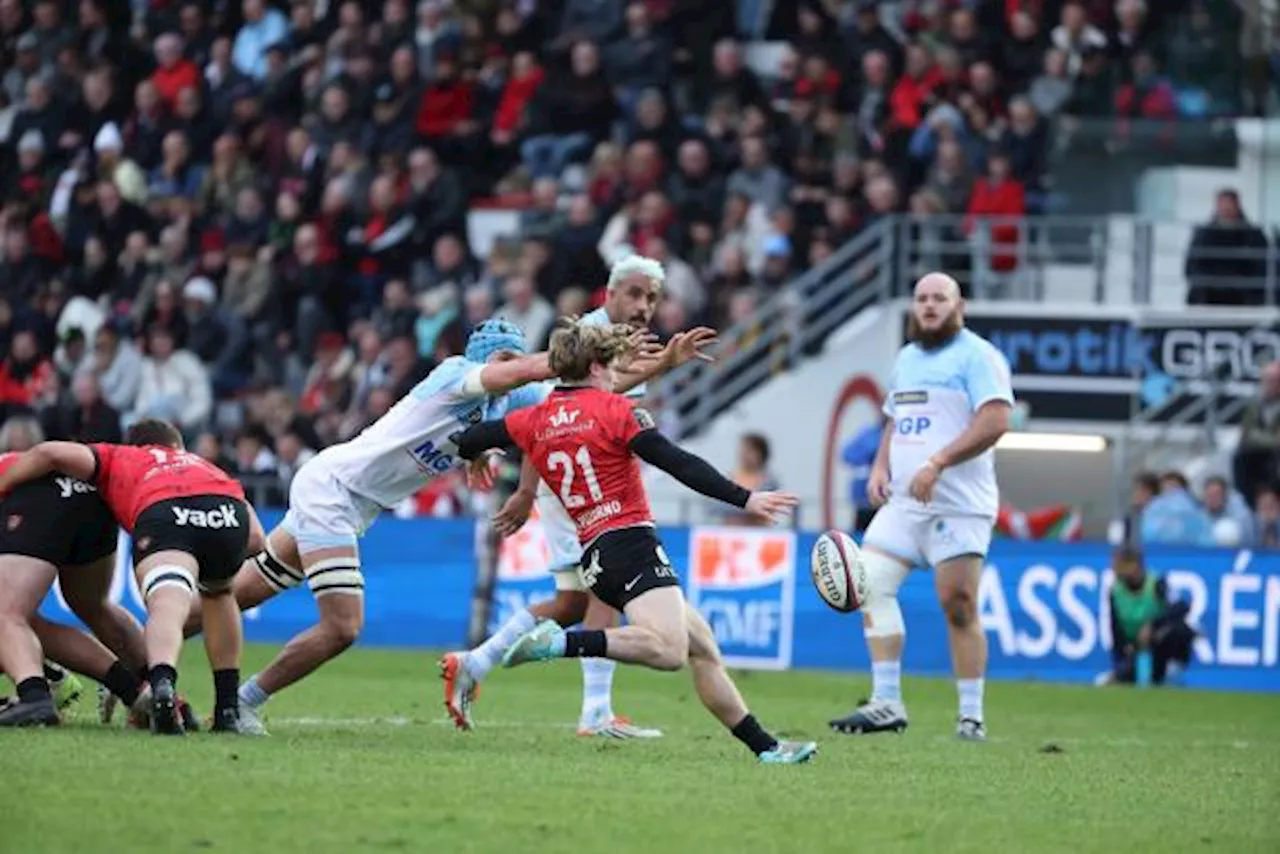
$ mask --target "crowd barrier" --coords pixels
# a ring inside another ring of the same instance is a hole
[[[818,598],[807,576],[807,557],[816,535],[782,530],[731,528],[664,528],[660,534],[690,597],[708,617],[727,659],[733,666],[766,669],[807,668],[861,671],[869,667],[858,616],[834,613]],[[1107,591],[1111,582],[1109,546],[1098,544],[996,541],[979,587],[980,615],[989,640],[991,678],[1087,682],[1108,668],[1111,639]],[[1201,632],[1185,682],[1188,686],[1245,691],[1280,691],[1280,552],[1163,548],[1148,552],[1149,567],[1167,578],[1173,597],[1190,601],[1192,621]],[[464,640],[476,570],[475,526],[470,520],[402,520],[384,517],[361,542],[367,582],[366,626],[361,643],[402,647],[454,648]],[[929,573],[917,572],[904,585],[899,596],[909,631],[904,664],[908,673],[941,675],[950,672],[945,625]],[[535,520],[501,547],[494,625],[518,608],[553,594],[544,542]],[[316,609],[307,589],[286,594],[246,614],[246,636],[252,641],[281,642],[313,623]],[[122,549],[111,596],[140,614],[139,598]],[[56,590],[43,608],[48,617],[70,619]],[[263,522],[270,527],[278,518],[266,512]]]

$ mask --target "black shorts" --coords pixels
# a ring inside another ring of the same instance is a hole
[[[603,602],[620,611],[630,602],[644,593],[654,589],[679,585],[679,580],[653,528],[646,526],[637,526],[604,533],[593,541],[584,554],[581,566],[582,580],[595,596]]]
[[[93,486],[69,477],[51,475],[40,479],[19,485],[0,502],[0,554],[21,555],[39,559],[59,567],[89,564],[115,552],[119,526]]]
[[[199,565],[199,580],[202,586],[217,587],[234,576],[246,556],[251,528],[251,515],[244,501],[227,496],[198,495],[160,501],[144,509],[135,522],[133,534],[133,557],[135,566],[148,556],[163,551],[178,551],[193,556]]]

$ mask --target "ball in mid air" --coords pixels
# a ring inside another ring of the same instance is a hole
[[[811,575],[815,588],[823,600],[832,608],[843,613],[850,613],[860,609],[866,594],[866,575],[859,548],[852,538],[840,531],[830,530],[819,536],[811,553]]]

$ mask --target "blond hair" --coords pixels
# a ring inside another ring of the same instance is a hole
[[[589,378],[592,365],[598,364],[608,366],[616,361],[628,359],[633,354],[633,345],[629,337],[631,329],[623,324],[601,325],[588,325],[569,320],[561,320],[551,335],[548,350],[548,354],[551,370],[564,382],[580,382]]]

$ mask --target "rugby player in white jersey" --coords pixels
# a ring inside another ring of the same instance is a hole
[[[350,441],[325,449],[301,468],[291,483],[287,515],[269,535],[266,550],[243,564],[232,585],[240,609],[250,608],[305,581],[316,598],[320,622],[293,638],[264,670],[247,680],[239,689],[241,731],[264,734],[260,709],[272,695],[303,678],[351,645],[363,627],[363,581],[357,540],[384,510],[394,507],[434,477],[462,465],[451,437],[471,425],[544,400],[548,389],[537,381],[551,378],[546,354],[525,355],[526,345],[522,330],[505,320],[487,320],[469,336],[464,355],[446,359],[381,418]],[[199,629],[199,615],[193,615],[188,631]]]
[[[544,619],[567,627],[582,622],[585,629],[605,629],[619,625],[622,615],[587,592],[577,572],[583,554],[574,523],[553,491],[540,479],[528,460],[522,469],[520,486],[495,519],[499,534],[508,535],[522,527],[535,503],[550,551],[550,568],[556,583],[556,597],[515,613],[486,642],[472,651],[447,653],[440,661],[447,710],[459,729],[472,729],[471,707],[477,687],[513,643]],[[623,324],[647,330],[661,297],[666,275],[658,260],[631,254],[617,261],[610,270],[605,303],[579,321],[591,325]],[[583,698],[578,734],[622,739],[660,737],[660,730],[639,727],[612,711],[612,682],[617,663],[603,658],[582,658]],[[693,359],[710,360],[702,349],[717,342],[714,330],[701,327],[674,336],[657,358],[633,360],[626,368],[617,371],[615,391],[639,402],[646,394],[645,382]]]
[[[985,740],[983,684],[987,660],[987,642],[978,617],[977,598],[980,578],[999,504],[993,447],[1008,429],[1013,400],[1009,367],[1003,355],[985,339],[964,328],[962,299],[956,280],[942,273],[930,273],[916,283],[908,333],[910,341],[897,355],[884,406],[885,428],[868,484],[868,496],[879,509],[866,530],[862,545],[868,592],[861,610],[872,664],[872,698],[848,716],[829,722],[833,729],[848,733],[903,732],[908,722],[899,679],[906,631],[897,593],[909,570],[933,567],[936,589],[944,612],[959,697],[957,736],[969,740]]]

